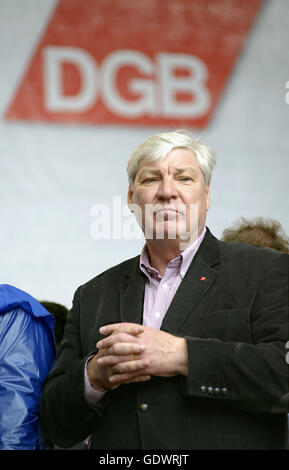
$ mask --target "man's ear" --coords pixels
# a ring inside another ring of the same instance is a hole
[[[211,187],[207,186],[206,191],[207,195],[206,193],[206,203],[207,211],[209,210],[210,204],[210,188]]]
[[[129,185],[128,189],[127,198],[127,203],[129,207],[130,207],[130,205],[134,202],[132,201],[133,197],[133,192],[132,185]]]

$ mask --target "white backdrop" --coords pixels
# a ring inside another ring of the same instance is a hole
[[[125,168],[128,157],[142,140],[166,128],[115,126],[84,126],[37,123],[7,122],[2,117],[39,40],[55,5],[55,0],[0,0],[0,221],[0,282],[12,284],[28,292],[37,298],[60,302],[70,307],[74,291],[81,284],[109,267],[137,254],[144,243],[140,240],[95,240],[90,235],[91,222],[90,209],[96,203],[112,203],[113,195],[120,195],[126,201],[127,180]],[[217,153],[218,162],[211,186],[212,202],[208,217],[208,226],[217,237],[239,217],[269,216],[280,221],[285,231],[289,233],[288,203],[289,145],[289,106],[285,100],[286,90],[285,85],[289,78],[289,0],[268,0],[265,4],[250,34],[208,128],[201,132],[202,137]],[[200,131],[190,128],[192,135],[200,136]]]

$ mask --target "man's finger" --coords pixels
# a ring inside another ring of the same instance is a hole
[[[140,375],[142,376],[137,376],[130,379],[129,381],[123,382],[121,382],[127,384],[129,383],[142,382],[147,381],[151,379],[151,376],[149,375]]]
[[[130,323],[115,323],[108,325],[102,326],[99,330],[100,333],[105,335],[109,335],[119,329],[119,330],[133,335],[137,335],[143,332],[144,330],[144,326],[138,324]]]
[[[117,363],[112,367],[112,371],[116,373],[122,374],[123,373],[133,373],[137,371],[139,371],[148,367],[150,363],[146,360],[140,359],[138,360],[130,360],[127,362],[121,362]]]
[[[127,362],[132,361],[132,354],[128,354],[130,355],[107,355],[102,357],[97,360],[97,362],[101,367],[104,366],[113,366],[121,362]],[[136,359],[136,355],[134,355],[134,360]]]
[[[129,355],[142,353],[145,350],[145,346],[137,343],[117,343],[107,348],[107,354],[105,355]]]
[[[123,343],[132,344],[139,344],[134,336],[122,332],[114,335],[107,336],[106,338],[102,339],[96,343],[96,347],[99,349],[105,349],[109,348],[115,344],[119,343],[120,344],[125,344]],[[134,352],[138,352],[136,351],[131,351]],[[143,348],[139,349],[142,350]]]
[[[109,382],[114,385],[124,383],[138,382],[140,381],[149,380],[150,376],[150,375],[142,373],[134,373],[136,374],[131,373],[128,373],[124,374],[117,374],[113,375],[109,378]]]

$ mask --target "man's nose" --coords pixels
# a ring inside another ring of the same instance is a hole
[[[175,182],[172,178],[166,177],[164,177],[159,186],[158,193],[158,195],[159,199],[168,200],[172,198],[176,198],[178,195],[176,187]]]

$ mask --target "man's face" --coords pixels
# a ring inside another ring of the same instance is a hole
[[[184,240],[189,238],[192,242],[202,231],[205,224],[206,215],[210,202],[209,187],[205,185],[202,173],[196,156],[190,150],[178,148],[170,151],[162,161],[154,162],[144,162],[140,164],[134,183],[128,190],[128,205],[135,205],[134,212],[147,238],[180,238]]]

